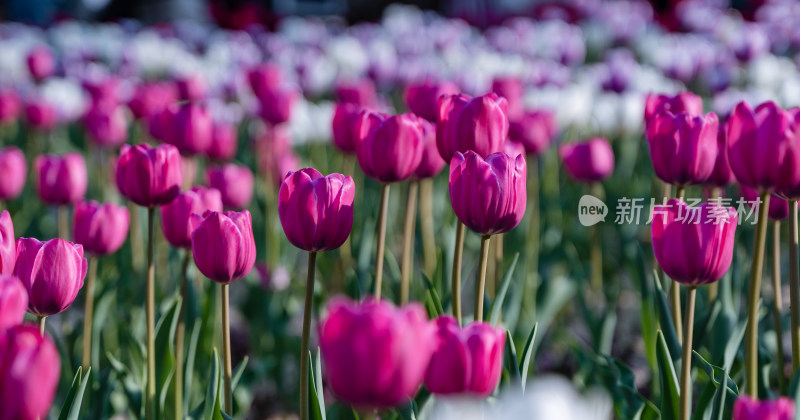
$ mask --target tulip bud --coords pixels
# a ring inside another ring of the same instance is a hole
[[[8,146],[0,150],[0,201],[6,201],[15,199],[20,195],[24,187],[27,175],[27,166],[24,154],[21,150],[14,146]]]
[[[28,124],[32,127],[39,130],[49,130],[56,126],[57,118],[56,109],[49,103],[43,100],[28,102],[25,107],[25,117]]]
[[[690,207],[680,199],[671,199],[667,204],[654,207],[652,226],[652,243],[657,262],[667,275],[676,282],[689,286],[698,286],[716,281],[727,272],[732,260],[734,236],[738,217],[735,209],[707,202],[697,207]]]
[[[75,242],[82,245],[89,253],[100,256],[114,253],[123,245],[128,233],[130,216],[127,208],[113,203],[107,203],[101,204],[95,201],[87,201],[76,204],[74,212],[73,235]]]
[[[495,77],[492,82],[491,91],[500,97],[505,98],[508,102],[507,114],[510,120],[516,119],[524,113],[524,86],[521,79],[513,76],[507,77]]]
[[[5,334],[6,330],[22,323],[28,304],[28,293],[21,281],[17,277],[10,275],[0,275],[0,334]]]
[[[593,138],[583,142],[575,142],[563,144],[559,147],[559,155],[561,159],[565,170],[573,179],[583,182],[592,182],[601,181],[612,174],[614,167],[614,156],[612,148],[606,139],[602,138]]]
[[[83,86],[87,93],[89,93],[91,100],[90,108],[116,108],[119,103],[118,96],[119,84],[119,80],[113,77],[108,77],[98,80],[87,80],[83,82]]]
[[[187,103],[180,106],[172,119],[172,127],[164,141],[177,147],[180,152],[185,155],[193,155],[205,152],[210,146],[212,139],[212,131],[213,123],[210,114],[206,108],[196,103]]]
[[[546,150],[556,135],[555,116],[551,111],[545,110],[537,110],[524,113],[517,119],[510,121],[509,128],[509,139],[520,142],[525,148],[526,153],[530,155],[539,155]]]
[[[703,103],[701,97],[690,92],[682,92],[674,96],[670,96],[661,94],[648,94],[645,99],[645,109],[644,114],[645,128],[654,117],[665,110],[674,114],[685,113],[693,116],[702,114],[703,110]]]
[[[39,46],[30,51],[27,57],[27,64],[30,75],[36,82],[40,82],[49,77],[55,72],[55,60],[51,51],[46,46]]]
[[[508,101],[491,92],[490,94],[474,98],[461,94],[440,96],[438,104],[439,109],[437,127],[437,147],[444,160],[449,161],[456,152],[464,153],[471,149],[484,158],[492,153],[500,151],[508,136],[509,126],[507,114]]]
[[[359,164],[366,175],[382,183],[389,183],[402,181],[411,177],[419,165],[422,158],[422,133],[420,127],[420,119],[412,114],[406,114],[391,116],[369,111],[363,111],[359,132],[360,141],[357,148],[357,157]]]
[[[360,126],[361,116],[361,107],[350,103],[338,103],[335,108],[332,124],[332,131],[333,143],[338,149],[344,153],[350,154],[355,152],[359,141],[359,135],[358,130]]]
[[[12,220],[8,211],[6,210],[0,212],[0,275],[9,275],[13,273],[16,261],[16,240],[14,234],[14,228]]]
[[[143,83],[136,86],[133,96],[128,105],[136,119],[147,119],[156,114],[159,113],[169,105],[177,101],[177,89],[172,83]]]
[[[769,200],[768,217],[772,220],[781,220],[786,219],[789,215],[789,203],[785,200],[775,195],[771,195]],[[764,205],[760,201],[760,196],[757,191],[743,185],[739,185],[742,196],[742,198],[750,204],[760,203],[757,205]],[[757,206],[753,206],[752,207],[757,208]]]
[[[752,397],[745,395],[741,395],[736,400],[733,407],[732,416],[732,420],[793,420],[795,417],[795,408],[794,403],[791,398],[782,397],[775,400],[758,400]]]
[[[526,165],[524,156],[520,155],[513,158],[502,152],[489,155],[485,160],[475,152],[469,151],[464,155],[457,151],[450,164],[449,189],[452,207],[459,220],[472,230],[481,235],[490,235],[509,231],[517,226],[523,218],[526,207]]]
[[[93,140],[95,144],[102,146],[116,146],[126,141],[128,136],[128,128],[125,113],[121,107],[92,107],[84,117],[83,122],[89,138]]]
[[[368,79],[361,79],[357,81],[338,81],[334,89],[334,94],[338,102],[355,104],[364,107],[371,107],[377,105],[377,96],[374,83]]]
[[[728,160],[726,133],[725,124],[720,123],[719,125],[717,139],[717,146],[718,152],[713,171],[705,184],[716,187],[724,187],[735,182],[735,179]]]
[[[419,165],[413,174],[416,179],[422,179],[434,177],[443,169],[446,163],[439,154],[436,142],[436,126],[426,120],[419,120],[422,138],[422,142],[420,147],[422,157]]]
[[[177,196],[177,198],[170,203],[161,207],[162,228],[164,235],[171,245],[181,248],[191,248],[191,236],[192,232],[190,224],[190,218],[192,214],[203,214],[207,211],[211,211],[222,212],[223,206],[220,191],[212,188],[194,187],[191,190],[183,192]]]
[[[420,387],[435,346],[435,327],[427,321],[425,311],[421,305],[414,303],[398,308],[386,301],[368,300],[360,304],[344,298],[334,298],[327,306],[328,315],[320,322],[319,337],[322,358],[331,390],[338,399],[354,406],[367,409],[378,409],[394,407],[405,403],[415,395]]]
[[[656,175],[663,181],[670,184],[682,186],[703,183],[710,177],[714,168],[718,152],[718,117],[712,113],[701,116],[693,116],[685,113],[675,114],[668,112],[663,112],[652,118],[647,128],[647,137],[649,145],[651,159]]]
[[[135,146],[122,145],[120,157],[117,163],[116,180],[118,188],[122,195],[140,206],[149,207],[158,206],[170,203],[178,194],[182,183],[181,158],[177,148],[171,145],[163,145],[153,148],[144,143]]]
[[[210,159],[222,161],[226,161],[234,158],[238,148],[238,141],[236,128],[232,124],[216,122],[213,126],[210,145],[206,151],[206,153]]]
[[[458,93],[458,88],[455,84],[448,82],[434,83],[426,82],[421,84],[413,84],[408,86],[404,94],[404,101],[411,112],[428,121],[433,123],[437,123],[438,113],[438,101],[441,96],[446,95],[454,95]]]
[[[15,122],[19,116],[21,111],[21,104],[18,96],[14,90],[0,90],[0,124],[6,125]]]
[[[342,245],[350,234],[353,220],[353,203],[355,186],[351,177],[336,173],[325,176],[313,168],[307,168],[291,173],[284,179],[280,189],[278,210],[281,223],[288,240],[295,246],[306,251],[321,251],[335,249]]]
[[[261,97],[264,92],[274,90],[285,83],[282,70],[278,65],[271,63],[267,63],[259,66],[248,71],[247,77],[250,85],[256,97]]]
[[[173,132],[177,125],[174,121],[176,117],[178,109],[176,105],[167,106],[151,115],[147,118],[147,124],[148,134],[154,139],[163,142],[168,143],[168,139],[173,139],[177,137]]]
[[[251,171],[248,167],[229,163],[218,166],[211,166],[206,169],[206,181],[209,187],[220,191],[224,207],[230,209],[241,209],[249,206],[252,199],[254,184],[254,177]]]
[[[206,96],[207,88],[205,80],[198,75],[191,75],[178,79],[176,83],[179,99],[186,101],[200,101]]]
[[[59,352],[50,338],[42,335],[36,327],[20,325],[0,334],[0,383],[0,420],[30,420],[47,418],[54,398],[61,370]]]
[[[82,155],[72,152],[62,156],[54,155],[41,155],[36,157],[34,163],[37,185],[37,190],[42,201],[52,205],[64,205],[76,202],[85,196],[88,185],[88,178],[86,165]]]
[[[54,239],[44,242],[31,238],[18,238],[16,245],[17,249],[14,273],[23,283],[28,292],[29,298],[28,311],[38,316],[49,316],[62,312],[71,305],[83,284],[87,269],[87,261],[84,257],[83,245],[76,244],[60,239]]]
[[[206,211],[203,216],[196,214],[190,215],[190,226],[192,230],[192,253],[197,267],[208,278],[219,283],[231,283],[244,277],[251,271],[254,265],[256,256],[256,250],[252,226],[252,220],[249,211],[244,210],[240,212],[226,212]]]

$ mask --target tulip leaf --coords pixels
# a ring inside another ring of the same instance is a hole
[[[443,315],[444,311],[442,303],[438,293],[435,286],[428,276],[423,273],[423,279],[427,289],[426,294],[426,306],[430,305],[429,312],[429,317],[434,318]]]
[[[669,354],[673,363],[681,358],[681,347],[673,321],[672,315],[663,289],[658,274],[658,270],[654,270],[654,282],[656,286],[657,306],[660,327],[669,351]]]
[[[237,367],[233,370],[231,384],[232,390],[235,390],[239,383],[249,360],[249,356],[245,355],[242,360]]]
[[[720,387],[718,386],[715,392],[712,404],[711,420],[725,420],[726,405],[727,387]],[[727,370],[723,370],[723,374],[722,381],[727,384],[729,380]]]
[[[309,370],[308,371],[308,408],[309,418],[315,420],[325,420],[326,416],[324,404],[324,398],[322,392],[321,383],[317,384],[316,371],[316,366],[318,366],[319,359],[317,357],[316,364],[311,352],[309,350],[308,355]],[[319,351],[317,353],[319,356]]]
[[[520,368],[521,386],[524,393],[527,377],[529,372],[530,366],[531,361],[534,348],[534,343],[536,336],[538,328],[538,323],[536,323],[530,333],[525,345],[522,355],[522,365]]]
[[[517,386],[521,384],[520,369],[513,338],[510,331],[506,330],[505,362],[508,371],[513,384]]]
[[[726,370],[720,367],[712,365],[707,361],[697,352],[693,352],[693,362],[703,370],[710,381],[708,386],[701,395],[695,407],[695,412],[692,418],[702,419],[709,418],[706,413],[709,407],[709,404],[714,404],[713,400],[717,398],[716,395],[721,388],[726,391],[725,393],[730,395],[731,399],[729,401],[735,400],[738,395],[739,391],[736,383],[727,376]]]
[[[124,363],[115,358],[112,354],[107,352],[106,354],[113,371],[120,379],[123,385],[123,389],[131,407],[138,407],[141,409],[143,405],[143,388],[141,382],[137,380],[135,376]]]
[[[700,354],[693,350],[693,362],[702,368],[715,386],[718,386],[722,384],[723,376],[725,376],[725,369],[711,364],[703,358]],[[729,378],[728,379],[726,385],[731,393],[732,392],[734,396],[738,396],[739,392],[738,388],[735,382]]]
[[[215,419],[220,418],[219,413],[219,400],[220,376],[220,365],[218,353],[215,346],[213,353],[208,381],[208,386],[205,399],[202,419]]]
[[[59,416],[59,420],[63,420],[67,418],[72,406],[81,383],[82,367],[78,367],[64,402]]]
[[[515,270],[519,257],[519,253],[516,253],[510,265],[503,278],[495,299],[492,303],[490,313],[490,323],[497,326],[500,320],[500,316],[505,298]]]
[[[78,389],[74,394],[73,398],[69,405],[69,409],[65,420],[78,420],[81,409],[82,401],[91,373],[91,367],[87,368],[85,375],[82,375],[80,371],[82,368],[79,367],[78,373],[76,374],[76,378],[81,378]],[[64,414],[63,407],[62,409],[62,417]],[[72,392],[71,388],[70,392]]]
[[[184,386],[187,391],[184,394],[184,412],[188,411],[187,407],[191,407],[191,392],[187,392],[191,389],[189,386],[193,383],[194,369],[199,338],[202,330],[202,320],[198,319],[194,322],[187,352],[184,370]]]
[[[178,296],[170,305],[166,312],[161,316],[155,328],[156,370],[157,381],[156,384],[159,404],[157,409],[159,413],[164,413],[166,409],[167,396],[172,390],[170,385],[173,379],[175,367],[174,346],[174,339],[177,326],[178,317],[182,303]]]
[[[322,376],[321,363],[320,350],[318,346],[313,367],[314,367],[314,382],[316,387],[316,391],[318,398],[319,409],[322,415],[322,419],[325,420],[326,418],[326,412],[324,394],[323,378]]]
[[[674,419],[678,418],[679,406],[679,388],[677,376],[672,362],[664,335],[660,329],[657,334],[657,345],[656,349],[661,389],[661,404],[660,409],[663,419]]]

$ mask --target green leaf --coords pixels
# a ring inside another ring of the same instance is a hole
[[[218,417],[214,415],[219,413],[218,405],[219,401],[220,371],[219,356],[216,348],[214,348],[211,364],[205,401],[202,419],[214,419]]]
[[[718,386],[715,393],[712,405],[711,420],[723,420],[726,418],[724,417],[726,404],[727,387],[720,387]],[[727,383],[729,379],[728,375],[727,370],[723,370],[723,382]]]
[[[711,364],[703,358],[700,354],[693,350],[693,361],[704,370],[706,374],[715,386],[718,386],[723,383],[723,376],[727,376],[724,369],[720,367]],[[728,379],[726,385],[732,393],[736,396],[739,392],[738,388],[735,382],[729,378]]]
[[[67,418],[71,405],[72,405],[81,382],[82,367],[78,367],[64,402],[62,408],[61,412],[59,416],[59,420],[63,420]]]
[[[444,312],[443,306],[439,295],[435,286],[431,280],[423,272],[423,279],[427,289],[427,297],[430,301],[431,306],[430,310],[434,313],[429,315],[433,318],[440,316],[445,313]]]
[[[235,390],[239,383],[246,367],[249,360],[249,356],[245,355],[241,362],[239,364],[234,370],[232,375],[231,386],[232,391]]]
[[[493,325],[497,325],[500,320],[500,316],[505,298],[515,270],[519,257],[519,253],[516,253],[509,267],[502,280],[500,288],[494,301],[491,306],[490,314],[490,321]]]
[[[537,332],[538,327],[538,323],[536,323],[533,328],[526,342],[522,355],[522,366],[520,367],[521,385],[523,392],[524,392],[529,369],[534,347],[533,343],[534,343]]]
[[[507,329],[506,334],[505,359],[506,368],[511,376],[513,385],[517,386],[521,384],[520,371],[515,346],[511,334]]]
[[[159,403],[157,409],[157,413],[164,413],[166,409],[165,405],[167,400],[167,396],[171,391],[171,383],[173,379],[175,367],[174,346],[178,317],[181,306],[181,301],[180,297],[176,297],[166,312],[160,318],[155,328],[156,370],[157,381],[156,384]]]
[[[668,348],[670,357],[673,363],[681,358],[681,346],[674,325],[672,315],[659,279],[658,271],[654,269],[654,281],[656,288],[656,303],[662,335],[664,336],[666,344]]]
[[[324,393],[323,381],[321,365],[320,353],[320,349],[318,347],[317,350],[316,355],[313,367],[314,367],[314,383],[316,387],[316,393],[318,397],[319,410],[322,415],[322,420],[326,420],[326,411]]]
[[[661,404],[660,409],[663,419],[677,419],[679,410],[679,388],[677,376],[672,362],[664,335],[660,329],[657,334],[657,345],[656,349],[657,361],[659,368],[659,374],[661,389]]]
[[[89,367],[86,372],[83,376],[80,383],[79,388],[74,395],[74,399],[70,405],[69,411],[66,420],[78,420],[80,414],[83,396],[91,374],[91,367]]]
[[[309,420],[324,420],[324,410],[320,411],[319,395],[318,394],[315,382],[314,365],[314,361],[310,350],[307,355],[309,364],[308,375],[308,406]]]

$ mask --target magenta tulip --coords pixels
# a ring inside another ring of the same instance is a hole
[[[741,395],[736,400],[733,407],[732,420],[793,420],[795,417],[795,408],[794,403],[791,398],[782,397],[775,400],[758,400],[752,397],[745,395]]]
[[[711,176],[715,165],[718,153],[718,117],[713,113],[697,116],[693,116],[685,113],[675,114],[666,111],[656,115],[651,120],[647,128],[647,137],[649,145],[651,159],[656,175],[663,181],[670,184],[682,186],[703,183]]]
[[[278,209],[280,221],[289,242],[301,249],[311,252],[335,249],[342,245],[349,236],[353,221],[353,205],[355,186],[351,177],[336,173],[324,176],[313,168],[306,168],[299,171],[290,173],[284,180],[280,188]]]
[[[87,80],[83,82],[84,90],[89,94],[91,101],[90,107],[95,108],[116,108],[119,104],[119,80],[114,77],[108,77],[97,80]]]
[[[729,163],[727,149],[727,138],[725,124],[721,123],[719,125],[717,139],[717,146],[718,152],[713,171],[705,184],[716,187],[724,187],[735,182],[735,178]]]
[[[76,202],[85,196],[88,185],[88,178],[86,164],[82,155],[72,152],[62,156],[54,155],[43,155],[37,156],[34,162],[38,194],[43,202],[53,205],[64,205]]]
[[[438,103],[439,110],[437,124],[437,148],[445,161],[450,161],[456,152],[464,153],[471,149],[483,157],[495,152],[501,151],[504,143],[508,136],[509,125],[507,114],[508,101],[492,93],[484,96],[472,98],[463,94],[441,96]]]
[[[382,183],[391,183],[405,180],[412,176],[414,172],[418,167],[422,158],[422,132],[420,126],[421,119],[412,114],[406,114],[391,116],[370,111],[363,111],[359,132],[360,141],[357,148],[357,157],[359,164],[366,175]]]
[[[123,245],[128,233],[130,216],[127,208],[113,203],[99,203],[95,201],[87,201],[76,204],[74,212],[73,231],[74,242],[82,245],[87,252],[99,256],[111,254],[117,251]]]
[[[136,119],[147,119],[154,115],[159,113],[167,107],[177,101],[177,88],[171,83],[162,82],[158,83],[143,83],[136,86],[133,96],[127,104]]]
[[[175,83],[177,87],[178,95],[180,100],[189,101],[200,101],[207,95],[207,88],[205,80],[198,75],[190,75],[179,79]]]
[[[533,155],[539,155],[544,152],[556,136],[556,127],[555,116],[551,111],[545,110],[536,110],[523,113],[519,118],[510,120],[509,127],[509,140],[513,140],[521,143],[525,148],[526,154]]]
[[[172,127],[164,141],[177,147],[181,154],[189,156],[207,151],[212,141],[212,132],[213,122],[207,109],[202,105],[195,103],[185,103],[178,108],[172,119]]]
[[[213,126],[210,144],[206,152],[209,158],[220,161],[226,161],[234,158],[238,148],[238,141],[236,127],[229,123],[215,122]]]
[[[49,77],[55,72],[55,60],[50,49],[44,46],[38,46],[30,51],[27,57],[27,64],[30,75],[35,81],[40,82]]]
[[[47,418],[55,395],[61,370],[60,357],[58,350],[50,338],[42,335],[36,327],[20,325],[10,329],[6,332],[0,332],[0,408],[0,420],[34,420]]]
[[[348,154],[355,153],[359,140],[359,130],[361,119],[361,107],[350,103],[338,103],[335,108],[332,123],[332,130],[333,144],[342,152]]]
[[[0,275],[11,275],[14,271],[16,260],[16,241],[14,233],[14,228],[12,220],[8,211],[6,210],[0,212]]]
[[[674,96],[659,94],[647,94],[645,101],[645,107],[644,116],[645,126],[649,125],[649,122],[657,115],[663,111],[668,111],[674,114],[685,113],[694,116],[702,114],[703,110],[703,103],[701,97],[690,92],[682,92]]]
[[[256,256],[256,252],[251,215],[246,209],[241,212],[228,212],[206,211],[202,217],[196,213],[190,216],[190,227],[192,231],[191,247],[195,263],[199,270],[208,278],[219,283],[229,284],[246,276],[253,268]]]
[[[283,73],[281,69],[278,65],[271,63],[265,63],[248,71],[247,78],[251,88],[256,97],[260,98],[264,92],[274,90],[281,86],[285,83]]]
[[[125,113],[121,107],[110,107],[94,106],[86,114],[83,119],[84,126],[89,138],[96,144],[100,146],[117,146],[125,142],[128,136],[128,124],[126,118]]]
[[[439,153],[436,142],[436,128],[434,124],[424,120],[420,120],[420,127],[422,135],[421,153],[422,157],[419,165],[413,174],[416,179],[422,179],[434,177],[443,169],[446,164]]]
[[[562,161],[565,171],[575,180],[583,182],[594,182],[601,181],[610,176],[614,169],[614,156],[612,148],[606,139],[602,138],[593,138],[586,141],[562,144],[559,148],[559,155]]]
[[[658,264],[670,278],[679,283],[689,286],[698,286],[716,281],[727,272],[732,260],[734,236],[738,219],[736,209],[721,206],[713,203],[704,203],[697,207],[690,207],[680,199],[672,199],[665,205],[660,205],[653,208],[652,237],[653,248]]]
[[[413,84],[408,86],[404,93],[404,100],[410,111],[424,119],[436,124],[438,117],[438,100],[443,95],[454,95],[458,93],[458,88],[454,83],[446,82],[435,83],[429,82],[425,82],[421,84]]]
[[[435,395],[463,394],[472,394],[482,397],[490,395],[496,387],[501,377],[506,337],[505,330],[485,322],[474,322],[460,329],[457,319],[450,316],[441,316],[435,320],[438,336],[438,346],[433,354],[425,376],[425,386]]]
[[[270,124],[275,125],[290,121],[292,109],[299,98],[299,93],[292,89],[285,87],[279,88],[265,91],[258,97],[260,105],[259,112],[260,117]]]
[[[173,132],[177,125],[174,120],[175,120],[179,107],[176,105],[170,105],[151,115],[147,119],[147,125],[148,133],[153,139],[170,144],[170,141],[174,142],[174,140],[177,136]]]
[[[56,109],[49,103],[43,100],[35,100],[37,101],[28,102],[25,107],[25,118],[28,124],[32,127],[39,130],[50,130],[58,123]]]
[[[11,90],[0,89],[0,124],[4,125],[15,122],[19,116],[21,111],[21,103],[19,97],[15,91]]]
[[[23,283],[28,291],[29,299],[28,311],[38,316],[49,316],[62,312],[70,306],[83,285],[88,268],[82,245],[59,239],[54,239],[44,242],[31,238],[19,238],[16,245],[17,249],[16,262],[14,273]]]
[[[220,166],[211,166],[206,169],[206,179],[207,185],[220,191],[223,205],[226,209],[241,209],[249,206],[252,199],[254,188],[254,176],[249,167],[228,163]]]
[[[116,176],[117,186],[122,195],[140,206],[151,207],[168,204],[178,195],[182,183],[181,158],[177,148],[171,145],[163,145],[153,148],[143,143],[136,146],[122,145],[120,157],[117,163]]]
[[[181,248],[191,248],[191,236],[192,232],[190,222],[191,215],[195,213],[201,215],[208,211],[222,212],[223,206],[220,191],[212,188],[194,187],[191,190],[183,192],[177,196],[177,198],[170,203],[161,207],[162,229],[166,238],[173,246]]]
[[[524,110],[524,86],[521,79],[513,76],[507,76],[505,77],[495,77],[492,82],[491,91],[501,97],[505,98],[508,102],[507,114],[510,120],[515,120],[523,114]]]
[[[786,219],[789,215],[789,202],[775,195],[771,195],[769,200],[768,217],[773,220],[781,220]],[[761,206],[760,197],[757,191],[743,185],[739,185],[743,199],[749,203],[747,204],[758,202]]]
[[[23,284],[18,278],[12,275],[0,275],[0,334],[4,334],[8,329],[22,323],[28,306],[28,293]]]
[[[334,94],[338,102],[349,103],[361,106],[371,107],[377,105],[377,96],[374,83],[368,79],[362,79],[355,81],[338,81],[334,89]]]
[[[344,298],[333,298],[327,307],[327,316],[320,322],[319,337],[322,358],[329,385],[335,396],[340,400],[362,409],[377,409],[393,407],[407,403],[417,392],[422,382],[432,354],[435,349],[435,332],[433,324],[427,321],[425,311],[421,305],[414,303],[398,308],[389,302],[370,299],[360,304]]]
[[[475,152],[469,151],[464,155],[457,151],[450,164],[449,188],[451,203],[456,215],[463,224],[480,235],[490,235],[507,232],[516,227],[521,221],[525,213],[526,205],[526,163],[523,155],[512,157],[502,152],[489,155],[485,160]]]
[[[0,201],[6,201],[15,199],[20,195],[24,187],[27,175],[27,166],[24,154],[21,150],[14,146],[8,146],[0,150]]]

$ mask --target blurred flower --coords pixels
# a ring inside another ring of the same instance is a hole
[[[404,100],[410,111],[424,119],[436,124],[438,117],[438,100],[441,95],[453,95],[458,93],[458,88],[454,83],[448,82],[436,82],[426,81],[420,84],[412,84],[407,87],[404,93]]]
[[[775,195],[771,195],[769,200],[768,217],[772,220],[781,220],[786,219],[789,215],[789,202]],[[759,193],[755,190],[740,184],[739,187],[743,199],[749,204],[753,204],[758,203],[758,205],[764,205],[760,200]],[[752,207],[757,208],[757,205]]]
[[[83,120],[84,126],[90,139],[100,146],[116,146],[126,141],[128,136],[128,129],[127,122],[124,110],[120,107],[110,107],[94,106],[88,111]]]
[[[21,109],[21,104],[17,93],[12,90],[4,89],[0,91],[0,124],[9,124],[15,122],[19,116]]]
[[[524,104],[523,100],[524,94],[524,86],[521,78],[510,76],[505,77],[495,77],[492,81],[491,91],[500,97],[505,98],[508,104],[507,109],[507,113],[509,120],[517,119],[524,111]]]
[[[147,119],[159,113],[169,105],[177,101],[177,89],[173,84],[165,82],[157,82],[153,83],[141,83],[135,87],[133,96],[127,104],[133,114],[138,119]]]
[[[350,103],[364,107],[373,107],[377,106],[377,96],[374,84],[368,79],[360,79],[355,81],[341,81],[337,82],[334,91],[334,95],[340,103]]]
[[[83,89],[88,93],[91,99],[91,104],[90,108],[116,108],[119,104],[119,100],[120,82],[118,78],[106,76],[98,80],[83,80]]]
[[[123,244],[128,234],[130,216],[127,208],[113,203],[99,203],[95,201],[77,202],[74,210],[73,235],[75,243],[81,244],[87,252],[99,256],[115,253]]]
[[[291,275],[288,269],[283,266],[279,266],[270,271],[270,268],[265,263],[261,262],[255,265],[259,275],[259,283],[262,288],[267,291],[281,291],[286,289],[289,285],[291,281]]]
[[[178,97],[181,100],[192,102],[199,101],[205,98],[207,91],[206,81],[198,74],[194,74],[178,78],[175,83],[177,87]]]
[[[683,186],[703,183],[711,176],[717,159],[718,151],[718,134],[719,122],[716,114],[710,113],[703,115],[692,115],[685,113],[674,114],[668,111],[663,111],[650,120],[646,130],[652,164],[656,175],[663,181],[670,184]]]
[[[35,81],[40,82],[54,74],[55,70],[55,59],[50,49],[44,46],[38,46],[30,51],[27,57],[27,64],[30,75]]]
[[[612,148],[606,139],[602,138],[593,138],[582,142],[574,142],[563,144],[559,147],[559,155],[562,161],[564,169],[573,179],[583,182],[594,182],[601,181],[610,176],[614,169],[614,156]]]
[[[0,393],[0,420],[28,420],[47,418],[55,395],[61,370],[59,352],[50,338],[41,334],[36,327],[20,325],[10,329],[6,332],[0,332]]]
[[[391,183],[405,180],[412,176],[419,165],[422,158],[422,133],[420,125],[421,119],[413,114],[404,114],[392,116],[370,111],[362,111],[359,132],[360,141],[357,147],[357,156],[358,162],[365,174],[371,178],[383,183]]]
[[[207,109],[203,106],[196,103],[190,102],[181,105],[174,113],[172,120],[171,118],[172,127],[165,135],[164,142],[171,144],[177,147],[181,154],[189,156],[206,152],[211,144],[213,132],[212,130],[213,122]]]
[[[0,150],[0,201],[8,201],[17,198],[21,193],[24,187],[27,176],[27,166],[24,154],[21,150],[14,146],[8,146]]]
[[[292,109],[299,98],[299,93],[289,88],[279,88],[279,89],[262,92],[258,98],[260,103],[259,115],[267,122],[274,125],[283,123],[289,121],[291,117],[291,113]]]
[[[215,122],[212,129],[211,142],[206,153],[211,160],[226,161],[234,158],[238,148],[238,134],[235,126],[231,124],[222,122]]]
[[[510,120],[509,129],[509,139],[519,142],[523,145],[527,154],[534,155],[539,155],[544,152],[553,140],[556,135],[556,128],[555,115],[548,110],[541,109],[523,113],[518,119]]]
[[[645,102],[644,118],[646,126],[656,115],[667,110],[673,114],[685,113],[691,115],[700,115],[703,111],[703,105],[702,98],[690,92],[682,92],[674,96],[658,94],[647,94]]]
[[[192,214],[203,214],[207,211],[221,212],[223,208],[220,191],[213,188],[195,187],[189,190],[181,193],[170,203],[160,207],[162,222],[162,230],[166,239],[175,247],[186,248],[191,248],[191,233],[190,218]]]
[[[28,311],[37,316],[49,316],[62,312],[71,305],[83,285],[87,270],[87,263],[82,246],[77,244],[60,239],[54,239],[44,242],[31,238],[18,238],[16,245],[16,265],[13,273],[22,281],[28,292],[29,300]]]
[[[28,293],[21,281],[13,275],[1,274],[0,277],[0,334],[5,334],[8,329],[22,323],[28,306]]]
[[[718,152],[714,168],[706,184],[717,187],[724,187],[735,182],[735,179],[728,160],[726,133],[725,123],[720,123],[718,127],[717,142],[717,148]]]
[[[344,153],[349,154],[355,153],[359,139],[358,132],[361,120],[361,112],[362,108],[357,105],[349,103],[337,103],[335,109],[332,124],[333,143],[338,149]]]
[[[34,128],[41,130],[50,130],[58,123],[56,109],[49,103],[43,100],[35,100],[27,103],[25,107],[25,117],[28,124]]]
[[[219,283],[231,283],[244,277],[251,271],[255,263],[256,251],[252,227],[252,220],[249,211],[245,210],[239,212],[228,212],[206,211],[203,216],[192,214],[189,219],[192,232],[192,252],[196,266],[207,278]]]
[[[136,146],[123,145],[120,153],[120,157],[117,163],[116,176],[117,187],[122,195],[140,206],[151,207],[168,204],[178,195],[182,182],[181,163],[179,151],[173,145],[163,145],[153,148],[143,143]]]
[[[7,210],[3,210],[0,214],[0,275],[11,275],[14,271],[16,260],[16,242],[13,223],[9,213]]]
[[[758,400],[746,395],[742,395],[737,398],[733,407],[732,420],[791,420],[795,418],[795,410],[794,403],[791,399],[784,397],[779,398],[775,400]]]
[[[422,156],[420,163],[414,173],[415,179],[422,179],[434,177],[443,169],[446,164],[439,153],[436,141],[436,128],[434,124],[424,120],[420,120],[421,137],[422,143],[420,147]]]
[[[462,94],[441,96],[439,100],[439,110],[437,130],[437,145],[440,153],[445,161],[449,161],[456,152],[466,153],[469,149],[484,157],[501,150],[508,135],[509,126],[507,112],[508,102],[492,93],[484,96],[472,98]]]
[[[252,199],[254,187],[254,176],[249,168],[231,163],[227,163],[220,165],[213,165],[206,168],[206,181],[209,187],[220,190],[223,206],[228,209],[241,209],[249,206]]]
[[[40,199],[44,202],[51,205],[64,205],[76,202],[85,196],[88,185],[88,178],[86,164],[82,154],[71,152],[62,156],[49,154],[37,156],[34,162],[37,189]]]

